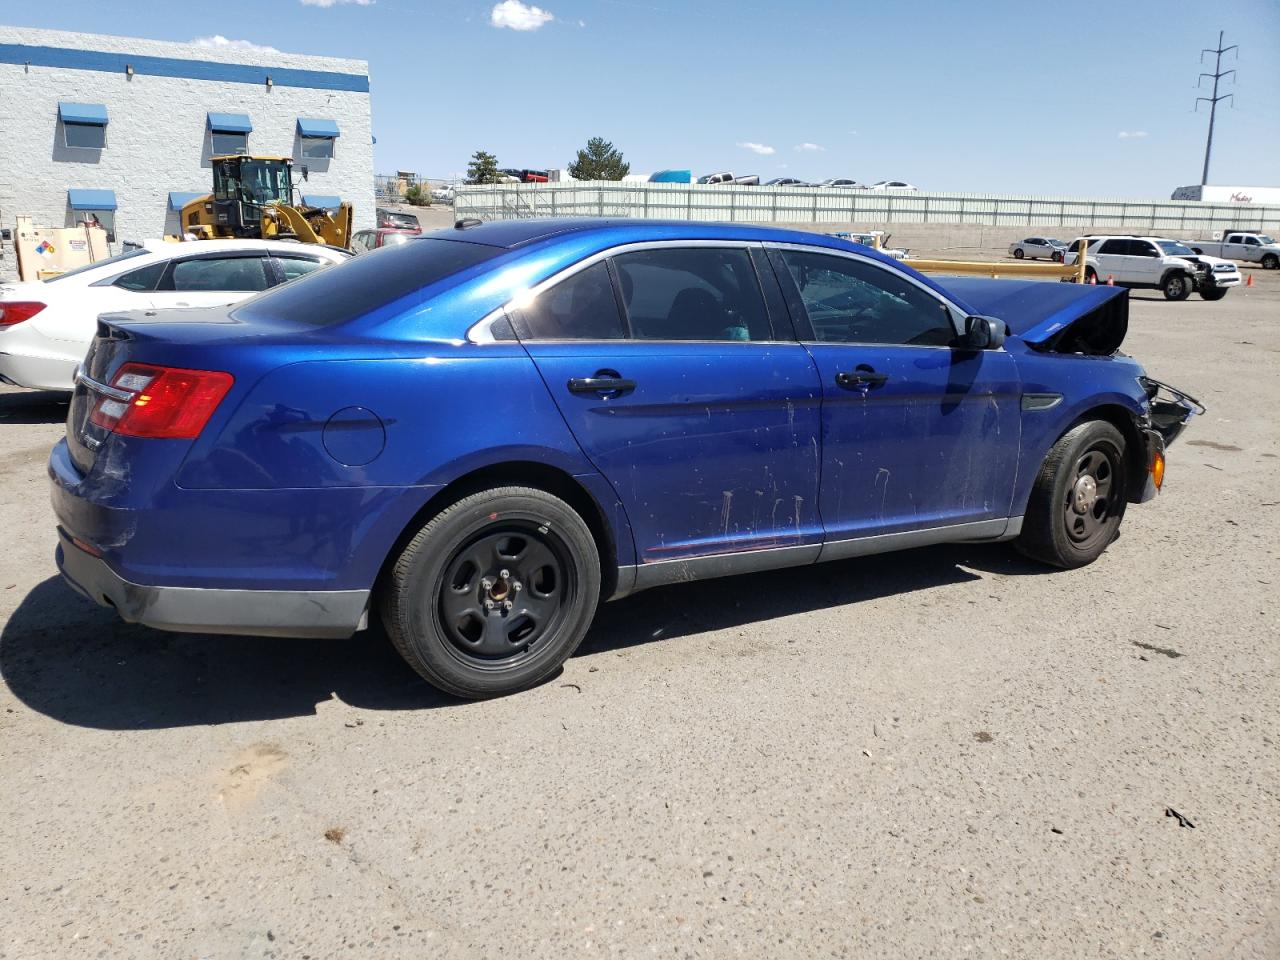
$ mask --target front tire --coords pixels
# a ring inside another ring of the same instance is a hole
[[[1037,475],[1024,519],[1022,531],[1014,546],[1027,556],[1066,570],[1081,567],[1093,562],[1115,538],[1127,505],[1128,477],[1125,439],[1118,429],[1105,421],[1088,421],[1073,428],[1054,445]]]
[[[1213,301],[1217,301],[1223,299],[1227,294],[1229,288],[1219,287],[1204,288],[1200,291],[1200,295],[1204,300]]]
[[[1280,268],[1280,257],[1278,257],[1274,254],[1267,254],[1262,259],[1261,264],[1264,269],[1273,270]]]
[[[1192,290],[1192,284],[1190,278],[1182,273],[1172,273],[1162,281],[1162,291],[1166,300],[1173,301],[1182,301],[1188,298]]]
[[[396,649],[419,674],[443,691],[470,700],[519,692],[549,679],[579,645],[592,620],[601,590],[600,558],[589,528],[579,514],[562,500],[540,489],[502,486],[465,497],[440,512],[419,530],[397,558],[381,598],[382,620]]]
[[[1023,249],[1019,247],[1014,249],[1013,254],[1014,258],[1019,260],[1023,259],[1025,255]]]

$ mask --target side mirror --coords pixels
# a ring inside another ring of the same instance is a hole
[[[965,333],[962,339],[963,348],[974,350],[992,350],[1000,348],[1006,340],[1006,323],[996,318],[981,316],[968,316],[965,322]]]

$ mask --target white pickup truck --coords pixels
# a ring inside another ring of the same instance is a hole
[[[1280,244],[1266,234],[1231,231],[1224,231],[1221,239],[1208,241],[1195,240],[1188,243],[1195,253],[1235,260],[1248,261],[1261,264],[1264,269],[1280,269]]]

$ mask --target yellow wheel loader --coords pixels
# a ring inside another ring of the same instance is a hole
[[[306,243],[321,243],[348,248],[352,232],[352,205],[345,201],[334,211],[295,203],[291,158],[233,155],[212,158],[214,193],[193,200],[184,206],[181,213],[182,239],[246,238],[295,240]]]

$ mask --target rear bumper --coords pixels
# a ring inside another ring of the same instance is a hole
[[[64,358],[28,355],[0,352],[0,381],[21,387],[44,390],[69,391],[74,390],[74,374],[79,362]]]
[[[307,591],[217,589],[143,585],[129,582],[114,572],[106,562],[76,546],[61,528],[56,558],[61,575],[76,591],[102,606],[114,608],[125,621],[168,631],[286,637],[346,638],[367,625],[369,590]]]

